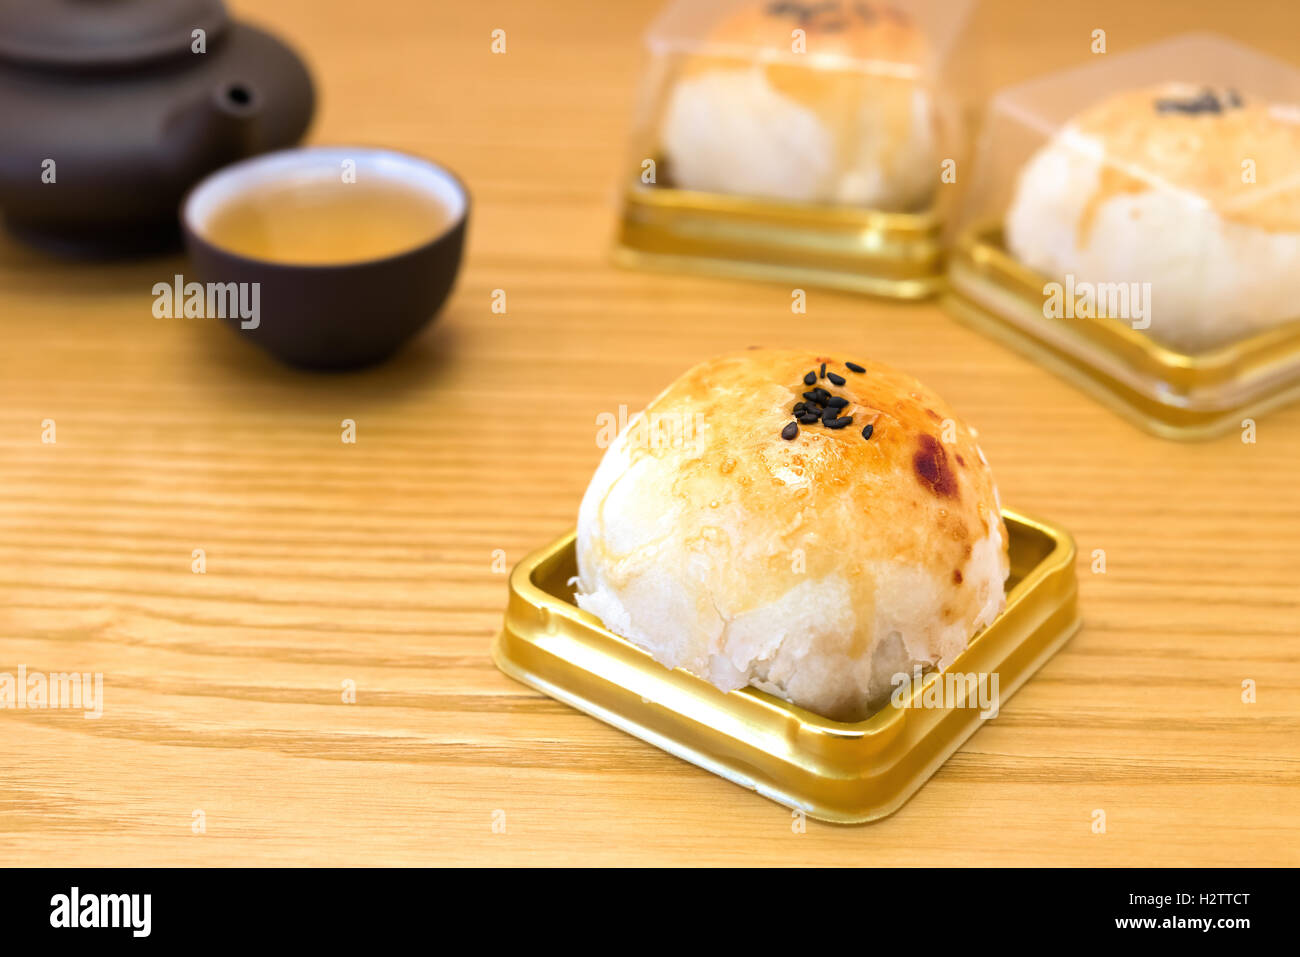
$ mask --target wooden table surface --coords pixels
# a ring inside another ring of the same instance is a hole
[[[103,672],[103,718],[56,710],[0,710],[0,860],[44,864],[1300,864],[1300,492],[1300,407],[1261,417],[1257,440],[1175,444],[1148,437],[1032,364],[954,323],[933,305],[907,306],[812,290],[806,319],[792,320],[788,287],[619,271],[608,262],[616,192],[651,3],[461,3],[244,0],[233,8],[290,37],[310,56],[321,100],[310,141],[387,144],[440,158],[467,179],[475,199],[466,266],[440,322],[392,363],[355,375],[308,375],[281,369],[212,321],[153,318],[151,285],[186,269],[182,257],[114,265],[61,264],[3,239],[0,254],[0,672]],[[751,344],[801,345],[881,359],[915,372],[979,427],[1006,503],[1057,520],[1077,536],[1083,630],[896,815],[870,827],[793,826],[790,812],[504,678],[488,659],[507,593],[499,555],[509,564],[569,528],[598,457],[596,415],[639,406],[700,358]],[[1293,54],[1297,13],[1272,4],[1094,4],[988,3],[979,10],[964,41],[987,67],[980,89],[1087,59],[1090,31],[1104,27],[1112,53],[1181,29],[1219,28],[1282,56]],[[489,52],[494,28],[507,30],[507,54]],[[494,289],[507,291],[507,314],[491,312]],[[356,421],[356,444],[341,442],[342,420]],[[205,550],[206,574],[192,572],[193,550]],[[1091,569],[1095,549],[1106,551],[1106,574]],[[1257,683],[1256,703],[1241,701],[1246,679]],[[468,414],[491,388],[488,414]]]

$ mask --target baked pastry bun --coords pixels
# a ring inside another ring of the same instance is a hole
[[[906,14],[885,3],[844,0],[810,3],[761,0],[722,20],[707,39],[702,53],[687,58],[671,92],[661,126],[660,141],[672,182],[679,187],[781,200],[856,205],[892,212],[927,206],[938,182],[936,122],[931,92],[917,79],[928,51],[925,37]],[[803,30],[804,53],[792,52],[794,30]]]
[[[581,504],[577,532],[577,602],[614,632],[652,653],[664,666],[684,668],[725,690],[754,686],[833,719],[858,721],[888,701],[897,674],[947,666],[1004,608],[1008,540],[993,479],[975,436],[940,398],[913,378],[882,364],[798,351],[752,350],[707,361],[688,371],[635,416],[607,449]]]
[[[1300,315],[1300,108],[1260,102],[1235,90],[1180,84],[1166,84],[1112,96],[1078,115],[1032,157],[1021,172],[1004,222],[1007,247],[1019,260],[1058,281],[1072,275],[1076,283],[1149,283],[1149,336],[1170,347],[1194,354]]]

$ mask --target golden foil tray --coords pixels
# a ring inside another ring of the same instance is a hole
[[[977,636],[944,674],[930,673],[902,699],[911,707],[888,705],[866,720],[854,723],[832,721],[752,688],[726,693],[684,670],[665,668],[644,651],[605,629],[596,618],[575,606],[570,580],[577,574],[573,532],[523,559],[512,572],[504,626],[493,647],[494,662],[509,676],[684,759],[809,816],[836,823],[864,823],[895,812],[981,724],[979,706],[921,707],[928,689],[945,674],[998,674],[999,707],[1078,629],[1073,540],[1064,530],[1004,509],[1011,543],[1008,607],[994,623]]]
[[[1184,354],[1163,346],[1123,320],[1106,317],[1055,319],[1043,315],[1045,276],[1018,263],[1005,248],[1000,226],[994,225],[966,232],[949,258],[949,290],[942,304],[962,321],[1037,360],[1142,428],[1167,439],[1204,439],[1241,427],[1242,420],[1300,398],[1300,320],[1197,354]]]
[[[614,255],[619,265],[818,286],[904,299],[918,299],[933,296],[943,288],[941,226],[933,213],[891,213],[837,206],[789,203],[655,186],[633,185],[625,192],[622,218]]]

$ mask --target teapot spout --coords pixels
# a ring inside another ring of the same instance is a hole
[[[223,83],[195,101],[191,101],[172,113],[165,125],[165,134],[169,147],[165,154],[175,158],[177,166],[194,174],[189,179],[195,179],[217,168],[257,152],[256,133],[262,109],[260,97],[250,84],[235,81]]]

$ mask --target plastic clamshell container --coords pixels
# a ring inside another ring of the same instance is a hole
[[[677,0],[663,11],[646,36],[649,60],[626,167],[615,259],[622,265],[814,285],[902,299],[931,297],[942,288],[944,202],[951,189],[941,183],[945,162],[955,168],[961,150],[960,115],[947,57],[972,4],[967,0],[834,0],[818,3],[747,0]]]
[[[505,622],[492,650],[495,663],[505,674],[677,756],[784,805],[821,820],[847,824],[873,821],[896,811],[979,726],[983,718],[973,696],[964,704],[944,696],[943,707],[923,707],[932,685],[954,675],[998,675],[998,708],[1078,629],[1073,539],[1063,529],[1004,509],[1010,540],[1010,575],[1007,607],[994,623],[977,635],[946,671],[927,674],[892,702],[865,720],[852,723],[832,721],[753,688],[726,693],[685,670],[665,668],[643,650],[605,629],[598,619],[576,607],[569,581],[577,574],[573,532],[523,559],[512,572]]]
[[[1138,426],[1167,439],[1204,439],[1238,428],[1244,419],[1300,398],[1300,71],[1221,37],[1194,33],[1004,90],[990,104],[966,200],[956,221],[944,304],[956,317],[1037,360]]]

